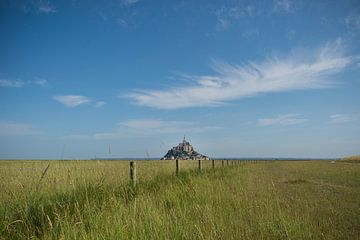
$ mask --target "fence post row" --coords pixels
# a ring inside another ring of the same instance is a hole
[[[132,186],[135,187],[136,185],[136,162],[134,161],[130,161],[130,178]]]
[[[250,160],[234,160],[222,159],[221,161],[221,165],[223,169],[225,165],[225,160],[226,162],[226,166],[232,165],[230,166],[238,165],[242,165],[248,163],[252,163],[256,164],[261,162],[260,161]],[[130,163],[130,180],[133,187],[137,186],[136,185],[137,180],[136,173],[136,162],[135,160],[131,160]],[[178,176],[180,172],[180,160],[178,159],[175,160],[176,164],[176,176]],[[200,170],[200,172],[203,168],[203,160],[198,160],[198,170]],[[215,161],[216,160],[212,159],[212,169],[215,169]],[[229,162],[229,161],[231,161],[230,165]]]

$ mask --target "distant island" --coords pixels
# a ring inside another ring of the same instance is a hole
[[[209,157],[206,156],[195,151],[192,145],[187,141],[186,140],[184,135],[183,141],[176,146],[169,150],[166,154],[161,160],[175,160],[173,159],[182,160],[209,160]]]

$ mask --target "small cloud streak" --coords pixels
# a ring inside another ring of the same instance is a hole
[[[25,1],[22,6],[22,10],[26,13],[46,14],[50,14],[58,12],[56,8],[51,1],[45,0],[31,0],[29,1]]]
[[[29,124],[19,123],[15,123],[3,121],[0,121],[0,136],[3,137],[9,137],[26,136],[38,134],[39,133],[35,130],[33,126]]]
[[[125,122],[119,123],[120,126],[123,126],[130,129],[144,131],[142,130],[147,130],[159,132],[179,132],[184,131],[184,129],[194,128],[193,123],[184,121],[166,121],[155,119],[141,119],[139,120],[132,120]]]
[[[129,23],[124,19],[123,18],[119,18],[117,19],[117,23],[120,27],[124,28],[128,28],[129,27]]]
[[[4,79],[0,79],[0,87],[12,87],[19,88],[25,85],[25,82],[20,80],[12,80]]]
[[[35,80],[31,81],[32,80],[27,81],[19,80],[1,79],[0,80],[0,87],[8,87],[19,88],[23,87],[27,85],[36,85],[44,87],[47,83],[47,80],[45,79],[37,78],[36,76]]]
[[[95,103],[95,107],[98,108],[102,107],[107,103],[103,101],[99,101]]]
[[[139,2],[141,0],[120,0],[121,4],[125,6],[131,6]]]
[[[274,0],[273,2],[274,6],[274,10],[283,12],[290,13],[292,10],[292,2],[289,0]]]
[[[344,55],[344,48],[340,40],[335,42],[327,44],[321,48],[310,52],[309,54],[300,53],[300,54],[293,53],[286,57],[281,58],[275,57],[257,62],[249,62],[244,64],[238,65],[215,61],[212,67],[216,74],[205,76],[189,76],[188,78],[193,84],[180,87],[174,87],[162,90],[135,90],[131,93],[120,96],[130,99],[134,103],[138,105],[161,109],[173,109],[193,107],[214,106],[222,105],[229,101],[254,96],[261,94],[299,90],[326,88],[335,86],[336,82],[332,81],[331,77],[337,73],[341,72],[354,61],[354,57]]]
[[[345,18],[345,23],[348,29],[353,30],[360,30],[360,14],[354,13],[353,13],[349,15]]]
[[[212,131],[216,130],[221,129],[221,127],[209,126],[200,126],[192,122],[180,121],[166,121],[159,119],[136,119],[118,123],[117,128],[110,132],[97,133],[90,135],[86,135],[76,134],[68,136],[69,138],[76,139],[91,139],[98,140],[119,139],[135,137],[141,137],[158,135],[165,134],[182,133],[190,132],[195,133]]]
[[[232,23],[233,22],[243,17],[251,17],[254,15],[255,11],[254,7],[250,5],[244,7],[240,6],[223,6],[220,8],[216,9],[215,14],[216,19],[215,30],[220,31],[228,29]]]
[[[339,124],[347,123],[357,121],[357,118],[354,117],[346,114],[334,114],[330,116],[330,123]]]
[[[242,31],[242,36],[245,38],[250,38],[256,36],[258,36],[260,33],[258,29],[254,28],[255,29],[250,29],[243,32]]]
[[[44,14],[56,13],[57,11],[54,5],[50,4],[52,3],[48,1],[38,1],[37,5],[37,9],[39,13],[46,13]]]
[[[85,96],[73,95],[59,95],[57,96],[53,96],[53,99],[66,106],[67,107],[76,107],[90,102],[90,100],[89,98]]]
[[[39,78],[35,78],[34,82],[33,80],[32,83],[43,87],[47,85],[47,80],[45,79]]]
[[[279,115],[278,117],[272,118],[265,118],[259,119],[258,118],[257,125],[262,126],[266,126],[279,125],[283,126],[300,124],[308,121],[308,119],[302,118],[301,119],[301,115],[297,114],[286,114],[284,115]]]

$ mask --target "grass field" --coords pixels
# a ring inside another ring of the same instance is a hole
[[[221,161],[216,162],[215,170],[211,169],[211,161],[205,161],[203,171],[197,171],[197,161],[181,161],[181,174],[175,177],[175,161],[137,161],[138,185],[133,189],[129,183],[129,161],[0,161],[0,239],[199,239],[360,239],[360,164],[336,161],[334,164],[329,161],[266,161],[221,167]]]

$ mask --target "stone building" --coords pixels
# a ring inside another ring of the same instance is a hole
[[[182,142],[177,146],[173,147],[174,150],[188,152],[188,153],[192,153],[193,152],[193,148],[191,144],[187,141],[186,140],[184,135],[184,138]]]
[[[176,146],[174,147],[170,150],[167,153],[162,159],[163,160],[173,159],[190,160],[206,160],[210,159],[206,156],[196,152],[191,144],[187,141],[186,142],[185,135],[183,141]]]

